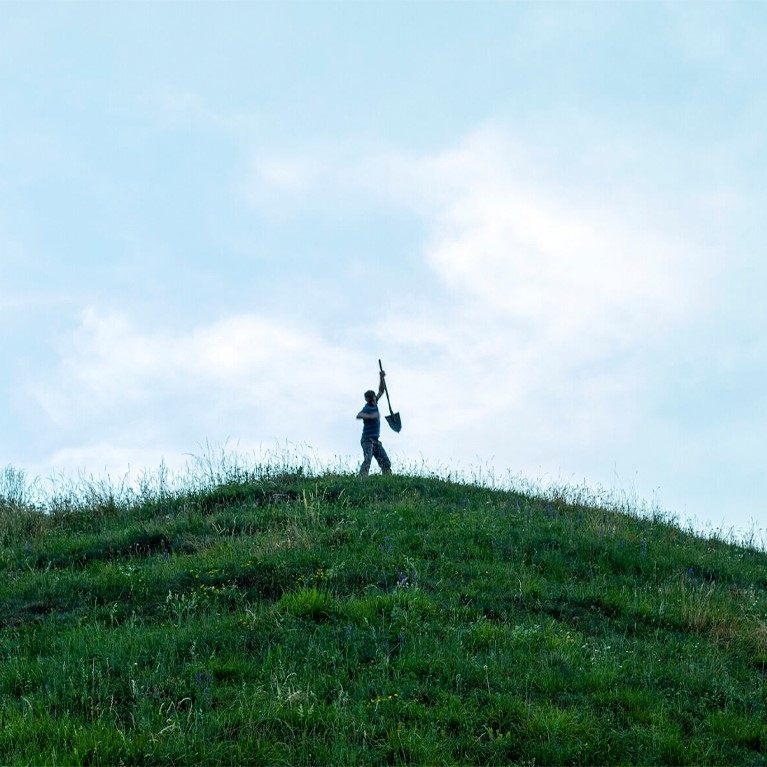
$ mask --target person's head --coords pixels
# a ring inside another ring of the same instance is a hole
[[[375,405],[376,401],[376,393],[372,390],[368,390],[364,393],[364,397],[367,403],[371,405]]]

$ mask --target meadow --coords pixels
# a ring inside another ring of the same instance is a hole
[[[10,765],[380,765],[730,765],[767,764],[767,554],[754,546],[693,534],[662,515],[623,510],[579,494],[502,489],[420,473],[360,480],[351,473],[268,466],[245,470],[234,466],[178,489],[158,480],[126,493],[99,484],[40,503],[14,487],[14,472],[7,468],[0,498],[0,763]]]

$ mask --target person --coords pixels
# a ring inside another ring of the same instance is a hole
[[[379,374],[380,380],[377,394],[373,390],[369,390],[364,393],[366,403],[356,417],[364,422],[361,439],[361,445],[363,453],[363,461],[359,471],[359,476],[368,476],[372,458],[375,458],[383,474],[391,474],[391,463],[385,450],[380,440],[380,416],[377,404],[385,390],[385,373],[382,369]]]

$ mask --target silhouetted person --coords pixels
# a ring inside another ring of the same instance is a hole
[[[363,461],[359,471],[360,476],[368,476],[372,458],[375,458],[383,474],[391,474],[391,463],[380,440],[380,416],[377,404],[384,392],[384,383],[385,373],[382,369],[379,374],[380,378],[378,394],[371,390],[366,391],[364,395],[366,404],[355,418],[363,420],[363,429],[361,439],[361,445],[363,452]]]

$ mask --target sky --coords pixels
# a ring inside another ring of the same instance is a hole
[[[404,429],[381,435],[396,468],[490,476],[624,495],[704,529],[753,532],[767,527],[767,485],[764,468],[767,355],[767,260],[764,256],[767,152],[767,3],[686,0],[619,2],[498,1],[230,2],[47,2],[3,0],[0,11],[0,464],[48,480],[78,473],[113,477],[181,465],[213,447],[253,455],[286,450],[353,465],[361,458],[359,412],[366,388],[377,388],[379,358]]]

